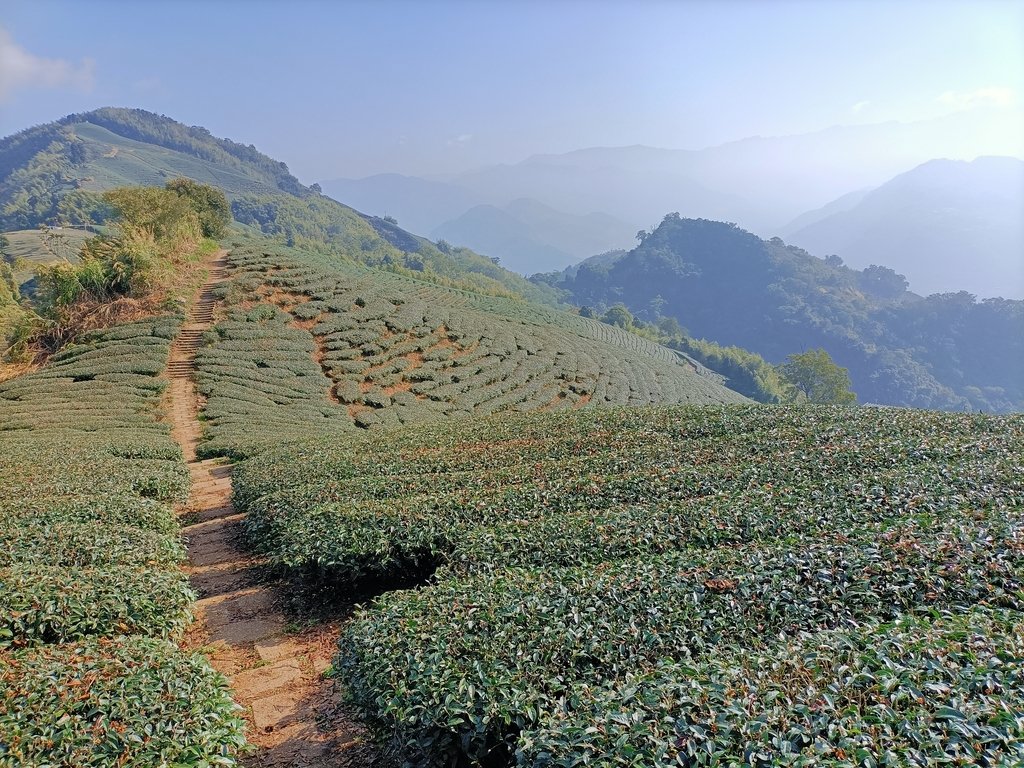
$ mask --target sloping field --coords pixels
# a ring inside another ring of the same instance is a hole
[[[19,269],[13,273],[15,283],[20,286],[32,279],[36,267],[64,260],[76,262],[83,243],[94,234],[81,229],[69,228],[51,229],[52,238],[48,241],[39,230],[21,230],[2,233],[9,243],[4,252],[14,260],[18,260]]]
[[[248,193],[277,191],[274,180],[237,161],[232,164],[217,162],[148,142],[138,141],[115,133],[89,121],[70,124],[70,132],[81,141],[84,155],[90,159],[81,171],[86,175],[81,188],[100,191],[127,185],[162,186],[171,179],[182,176],[222,189],[232,196]]]
[[[187,497],[189,478],[180,450],[157,418],[169,345],[180,324],[178,318],[159,318],[97,332],[59,353],[44,370],[0,384],[0,663],[0,766],[225,765],[241,740],[241,725],[222,679],[199,657],[182,654],[174,644],[188,621],[194,595],[179,567],[184,557],[172,505]]]
[[[205,452],[247,453],[263,442],[320,431],[336,433],[512,411],[555,410],[660,403],[731,403],[745,399],[720,384],[720,378],[674,352],[609,325],[526,302],[447,287],[328,256],[284,248],[270,250],[262,243],[235,249],[230,255],[235,277],[226,294],[230,315],[215,328],[198,360],[200,390],[206,397],[211,440]]]
[[[447,422],[338,440],[327,436],[269,450],[241,465],[235,473],[235,498],[255,547],[320,584],[431,578],[423,588],[390,592],[359,612],[343,634],[336,666],[356,704],[412,763],[430,765],[857,766],[1020,765],[1024,759],[1024,418],[873,409],[725,406],[592,410]]]

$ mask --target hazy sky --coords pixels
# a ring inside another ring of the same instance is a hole
[[[584,147],[638,144],[695,149],[749,136],[812,132],[836,124],[925,119],[960,110],[980,109],[1002,128],[1016,154],[1024,154],[1024,2],[860,1],[740,2],[462,1],[294,2],[127,2],[0,0],[0,134],[105,105],[142,107],[256,147],[284,162],[304,181],[391,171],[417,174],[452,171]]]

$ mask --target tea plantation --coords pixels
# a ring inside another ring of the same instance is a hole
[[[310,251],[283,248],[267,249],[266,241],[240,242],[230,254],[235,277],[225,294],[230,315],[215,328],[198,360],[200,389],[207,398],[210,439],[205,454],[247,455],[267,442],[256,435],[243,434],[254,421],[268,426],[265,434],[274,440],[317,432],[333,434],[509,411],[560,410],[590,406],[743,402],[743,397],[722,386],[721,378],[678,353],[603,323],[516,299],[461,290]]]
[[[223,680],[200,658],[181,653],[173,643],[186,625],[194,595],[179,567],[185,556],[171,505],[187,498],[189,477],[180,449],[155,416],[165,382],[159,378],[180,321],[174,317],[153,319],[93,333],[56,355],[44,370],[0,384],[0,582],[0,766],[79,766],[234,765],[232,754],[241,743],[241,725]]]
[[[238,467],[234,494],[253,544],[275,561],[323,584],[419,579],[427,586],[389,592],[361,611],[343,632],[336,668],[353,701],[409,761],[425,765],[847,766],[1016,765],[1024,764],[1024,418],[879,409],[686,406],[572,411],[435,423],[411,429],[313,437],[261,452]]]

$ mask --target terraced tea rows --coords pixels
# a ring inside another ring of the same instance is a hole
[[[171,641],[184,630],[194,596],[178,566],[184,558],[172,505],[188,496],[188,475],[179,449],[155,416],[165,382],[159,378],[180,321],[175,318],[157,318],[96,333],[58,354],[44,370],[0,384],[0,475],[4,489],[0,509],[0,766],[229,765],[229,756],[241,742],[241,725],[224,683],[201,658],[182,654]]]
[[[422,577],[438,567],[430,587],[388,594],[356,617],[341,639],[338,665],[356,702],[413,762],[425,764],[614,765],[1018,765],[1024,758],[1024,583],[1024,419],[869,409],[637,408],[453,422],[347,440],[311,439],[251,458],[236,473],[236,503],[249,512],[248,535],[274,560],[319,578]]]
[[[219,326],[200,359],[200,386],[210,402],[211,453],[258,444],[241,437],[239,426],[257,418],[291,434],[393,426],[508,411],[553,410],[628,404],[741,402],[743,398],[722,386],[718,377],[687,358],[636,336],[596,321],[515,300],[443,287],[396,274],[296,250],[267,251],[263,245],[237,247],[230,256],[237,276],[227,298],[237,309]]]

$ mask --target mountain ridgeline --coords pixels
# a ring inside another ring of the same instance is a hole
[[[304,187],[289,171],[287,165],[262,154],[254,147],[215,137],[205,128],[185,125],[164,116],[137,109],[105,108],[72,115],[48,124],[36,126],[0,140],[0,231],[32,229],[44,223],[79,226],[96,222],[96,193],[128,185],[160,186],[181,176],[222,189],[231,201],[235,219],[288,245],[307,244],[374,266],[415,273],[421,277],[495,294],[517,295],[550,304],[557,302],[553,291],[530,282],[469,249],[435,245],[398,227],[391,218],[368,216],[320,194],[319,186]]]
[[[818,346],[827,350],[838,364],[848,368],[860,402],[953,410],[1024,411],[1024,301],[989,299],[979,301],[967,292],[937,294],[924,298],[908,291],[906,279],[889,268],[872,266],[860,272],[846,267],[837,256],[822,260],[775,237],[767,242],[731,224],[669,215],[631,251],[586,261],[567,271],[535,276],[534,280],[563,289],[568,301],[600,310],[621,301],[639,318],[655,321],[664,316],[675,318],[692,336],[749,349],[776,363],[790,354]]]
[[[870,191],[848,195],[784,228],[778,234],[815,254],[839,254],[849,265],[862,268],[874,263],[886,265],[906,275],[914,292],[925,294],[965,290],[982,297],[1024,298],[1024,161],[1010,157],[980,157],[972,161],[934,160],[919,166]]]
[[[759,398],[756,380],[769,372],[768,365],[748,355],[739,366],[749,388],[733,367],[717,365],[718,346],[704,356],[696,339],[743,348],[779,364],[787,355],[821,347],[849,371],[860,402],[943,409],[1024,410],[1024,301],[976,298],[967,291],[922,297],[910,292],[905,277],[875,262],[861,272],[847,267],[838,255],[820,259],[777,238],[766,241],[731,224],[670,214],[631,251],[617,251],[529,280],[470,249],[413,235],[390,216],[368,216],[298,182],[286,165],[244,145],[142,110],[104,108],[31,128],[0,141],[0,230],[27,230],[46,224],[89,225],[103,215],[99,192],[126,185],[163,186],[170,178],[185,177],[224,189],[236,221],[251,234],[269,238],[276,246],[306,248],[333,259],[380,269],[440,286],[532,303],[538,313],[572,304],[602,311],[621,302],[641,321],[675,320],[694,338],[676,347],[731,379],[737,390]],[[565,216],[532,200],[514,200],[501,208],[481,206],[480,235],[528,246],[557,242],[557,252],[567,254],[589,227],[622,237],[623,221],[597,216]],[[874,194],[865,191],[799,222],[804,233],[840,214],[857,212]],[[448,215],[469,199],[434,194],[434,202]],[[554,235],[571,224],[576,234],[564,242]],[[11,304],[10,289],[0,303]],[[516,226],[493,226],[514,219]]]

